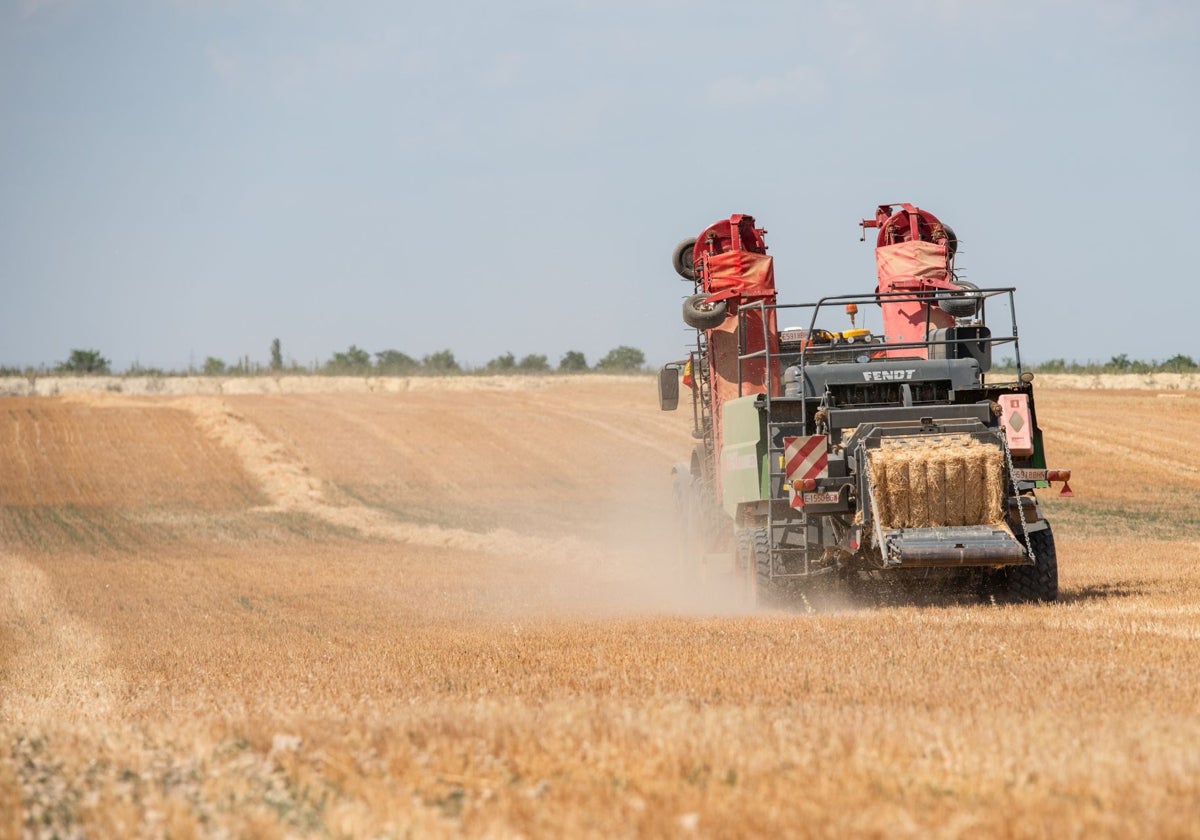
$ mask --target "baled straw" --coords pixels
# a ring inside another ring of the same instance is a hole
[[[997,524],[1003,521],[1004,472],[1002,450],[995,444],[982,442],[965,435],[929,435],[923,436],[885,439],[880,447],[869,455],[878,509],[875,514],[885,529],[988,524]]]

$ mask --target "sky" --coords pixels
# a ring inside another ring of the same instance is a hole
[[[421,356],[449,348],[463,365],[480,366],[503,353],[547,355],[552,365],[573,349],[593,363],[617,345],[637,347],[652,365],[681,357],[692,340],[679,311],[689,287],[669,266],[673,245],[732,213],[751,213],[766,230],[782,303],[874,289],[874,257],[857,224],[880,203],[910,202],[936,213],[961,239],[958,266],[978,286],[1014,286],[1024,360],[1200,357],[1195,213],[1200,191],[1200,5],[1189,0],[941,0],[724,3],[701,0],[588,0],[420,3],[275,0],[0,0],[0,367],[53,366],[76,348],[98,349],[114,367],[200,368],[207,357],[265,362],[277,337],[286,361],[314,365],[351,346]]]

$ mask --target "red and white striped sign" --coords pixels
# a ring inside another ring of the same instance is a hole
[[[814,435],[812,436],[789,437],[783,438],[784,452],[785,477],[791,486],[790,505],[797,508],[803,506],[803,492],[796,485],[807,479],[816,479],[828,476],[828,447],[826,435]]]

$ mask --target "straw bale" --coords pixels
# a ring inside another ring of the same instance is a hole
[[[985,489],[984,510],[981,518],[984,523],[995,523],[1002,522],[1004,518],[1004,500],[1005,488],[1003,455],[996,446],[994,458],[989,458],[985,464]]]
[[[949,454],[944,451],[935,451],[932,456],[926,460],[928,504],[928,522],[930,526],[945,522],[946,500],[946,467]]]
[[[980,524],[999,524],[1004,522],[1005,470],[1005,462],[1003,452],[999,445],[973,441],[973,457],[978,459],[982,464],[980,485],[981,489],[979,504],[981,508],[974,522]]]
[[[889,500],[891,524],[886,527],[897,528],[910,527],[911,473],[914,456],[909,449],[896,449],[891,455],[891,462],[889,466],[890,486]]]
[[[931,513],[928,486],[928,469],[930,465],[930,458],[928,453],[914,451],[909,462],[910,479],[909,502],[909,526],[914,527],[927,527],[931,524],[930,519]]]
[[[985,515],[987,496],[987,472],[986,467],[987,459],[986,450],[977,446],[969,449],[965,466],[965,483],[969,490],[964,511],[965,521],[974,524],[981,524],[985,522]]]
[[[880,520],[881,524],[885,521],[886,511],[888,507],[888,490],[890,486],[889,475],[889,464],[885,458],[880,457],[880,453],[877,449],[868,455],[871,471],[871,478],[875,492],[876,508],[875,517]]]
[[[882,527],[889,529],[898,528],[993,524],[1003,521],[1004,470],[1003,455],[999,446],[978,441],[966,435],[928,435],[887,439],[869,455],[878,506],[876,513]]]
[[[960,453],[959,457],[954,457],[947,460],[945,469],[946,473],[945,520],[942,524],[949,525],[960,525],[965,524],[965,507],[966,497],[970,491],[965,482],[964,459]]]

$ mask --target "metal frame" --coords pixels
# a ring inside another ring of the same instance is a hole
[[[909,292],[863,293],[826,296],[812,303],[790,304],[769,304],[764,300],[748,302],[739,307],[738,394],[743,397],[743,363],[755,359],[764,359],[767,388],[762,396],[767,414],[767,450],[771,496],[766,503],[771,578],[798,578],[812,576],[812,563],[807,546],[808,513],[802,512],[797,526],[794,516],[778,522],[775,508],[780,502],[784,472],[778,465],[782,450],[775,446],[776,432],[798,423],[795,419],[783,422],[773,421],[772,401],[781,398],[782,394],[773,394],[769,383],[782,381],[783,356],[799,356],[801,379],[806,365],[818,362],[824,348],[813,345],[798,352],[784,352],[782,347],[772,354],[767,327],[769,310],[779,311],[796,310],[811,310],[807,333],[813,335],[821,310],[847,304],[896,303],[918,302],[933,305],[944,292]],[[992,335],[988,340],[992,348],[1012,344],[1017,375],[1015,380],[987,382],[990,387],[1021,386],[1024,371],[1021,361],[1014,295],[1015,286],[974,289],[969,293],[979,300],[977,315],[971,320],[986,326],[986,302],[995,297],[1007,297],[1010,318],[1011,334],[1007,336]],[[977,340],[968,338],[961,339],[888,342],[885,335],[882,342],[861,345],[863,352],[872,353],[891,350],[920,349],[927,351],[934,346],[964,345]],[[746,312],[760,312],[763,350],[746,353]],[[787,531],[798,528],[804,531],[803,548],[780,548],[776,535],[778,528]],[[798,573],[776,573],[777,566],[788,554],[803,553],[803,571]],[[807,399],[800,398],[800,422],[807,430],[809,423]],[[711,422],[705,429],[705,447],[716,446],[709,439],[712,427]],[[928,334],[931,322],[927,305],[924,333]],[[1027,529],[1023,528],[1027,551],[1032,558]],[[703,350],[703,331],[699,331],[698,352]],[[701,401],[708,411],[707,391]],[[1011,457],[1004,446],[1006,454],[1011,474]],[[1020,524],[1025,525],[1023,509]],[[880,545],[886,559],[886,548]]]

